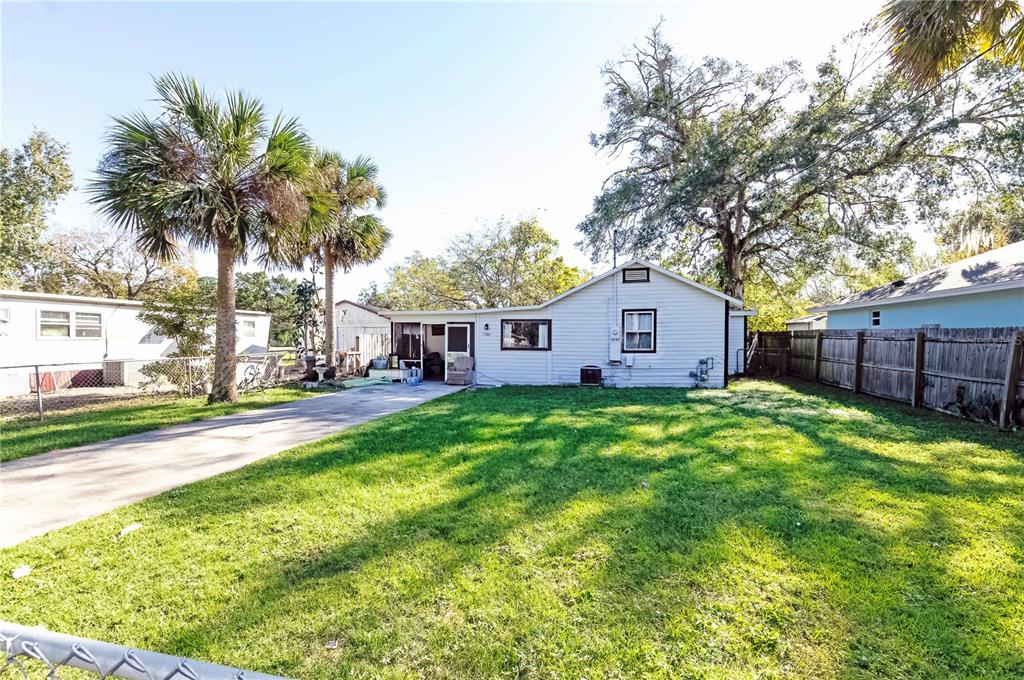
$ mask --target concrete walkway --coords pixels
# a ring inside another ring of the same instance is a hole
[[[9,547],[27,539],[174,488],[244,466],[252,462],[364,422],[405,409],[462,389],[438,383],[426,383],[413,387],[398,385],[365,387],[171,427],[89,445],[47,453],[4,464],[0,468],[0,547]]]

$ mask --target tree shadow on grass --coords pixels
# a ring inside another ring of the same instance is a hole
[[[426,674],[432,676],[710,674],[929,676],[1011,675],[1024,661],[1007,622],[1022,575],[978,558],[990,543],[1006,559],[1021,555],[1021,507],[1005,501],[1024,490],[1016,443],[959,423],[937,430],[896,410],[808,390],[762,383],[730,391],[529,389],[514,388],[457,394],[150,500],[128,512],[145,512],[147,525],[169,528],[152,540],[180,540],[180,553],[159,567],[191,590],[137,589],[119,616],[169,618],[156,637],[139,641],[165,651],[298,676]],[[141,563],[134,578],[155,580],[156,567]],[[90,607],[98,593],[63,595]],[[957,445],[971,450],[970,459],[948,452]],[[188,616],[193,600],[203,601],[199,616]],[[104,583],[110,597],[128,585]],[[161,548],[138,544],[139,556]]]
[[[229,656],[238,655],[239,640],[258,639],[272,630],[288,630],[291,640],[270,662],[270,668],[309,676],[378,671],[389,663],[410,672],[507,675],[535,671],[657,672],[659,665],[690,671],[903,675],[1008,673],[1024,662],[1000,621],[1020,574],[995,579],[983,608],[962,592],[970,584],[951,575],[951,554],[970,540],[969,531],[950,518],[949,500],[993,502],[1022,488],[1020,468],[998,447],[1003,441],[968,427],[937,432],[887,408],[846,401],[871,417],[821,414],[838,402],[795,388],[759,392],[748,400],[733,393],[682,393],[673,391],[557,392],[537,405],[520,389],[458,396],[259,464],[199,492],[203,504],[182,513],[266,513],[322,496],[331,479],[384,493],[391,483],[416,487],[416,480],[438,479],[421,501],[394,513],[383,505],[375,518],[300,555],[277,560],[235,596],[216,618],[176,632],[160,647],[196,653],[221,645]],[[925,463],[880,454],[865,445],[897,434],[917,446],[964,444],[985,449],[1006,481],[953,480],[941,469],[948,457]],[[1018,508],[990,529],[1020,548],[1021,518]],[[906,514],[891,526],[872,515],[871,494],[892,505],[878,514]],[[325,639],[343,638],[343,653],[334,657],[317,652]],[[324,502],[335,509],[347,502],[343,495]]]

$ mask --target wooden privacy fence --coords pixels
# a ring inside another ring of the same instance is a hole
[[[824,330],[755,333],[748,346],[748,368],[753,373],[773,372],[778,375],[790,375],[878,397],[907,403],[913,406],[997,424],[1003,428],[1024,426],[1024,373],[1021,368],[1024,349],[1024,328],[952,328],[948,329]]]

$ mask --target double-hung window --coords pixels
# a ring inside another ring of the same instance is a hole
[[[656,352],[656,309],[632,309],[622,311],[622,325],[623,329],[622,346],[622,351],[631,353]]]
[[[252,338],[256,336],[256,322],[253,320],[242,320],[242,336],[246,338]]]
[[[880,310],[871,310],[870,316],[871,326],[875,327],[880,326]]]
[[[501,320],[501,350],[551,350],[551,320]]]
[[[39,337],[71,337],[71,313],[66,311],[46,310],[40,310],[39,317]]]

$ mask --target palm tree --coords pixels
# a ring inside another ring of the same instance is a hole
[[[332,198],[309,189],[313,146],[296,119],[268,118],[260,101],[238,92],[228,92],[222,105],[192,79],[171,73],[154,79],[160,114],[153,119],[140,112],[116,118],[107,138],[108,150],[90,187],[91,199],[116,225],[133,233],[140,250],[165,260],[178,258],[182,244],[196,249],[216,251],[218,265],[214,384],[208,401],[237,401],[236,374],[235,263],[253,253],[266,260],[277,260],[289,235],[303,226],[325,220],[332,212]]]
[[[893,64],[915,84],[922,87],[935,84],[945,73],[958,67],[969,58],[981,54],[989,55],[1010,64],[1024,65],[1024,12],[1018,0],[889,0],[879,16],[889,39]]]
[[[328,366],[336,366],[335,331],[334,273],[339,266],[346,274],[356,265],[369,263],[378,259],[391,240],[391,233],[376,214],[364,212],[372,208],[381,209],[386,203],[386,191],[378,180],[379,168],[369,157],[360,156],[350,162],[333,152],[321,151],[316,154],[313,164],[321,173],[321,188],[332,196],[337,208],[334,220],[323,227],[313,238],[313,256],[323,262],[325,277],[324,325],[324,351]]]

